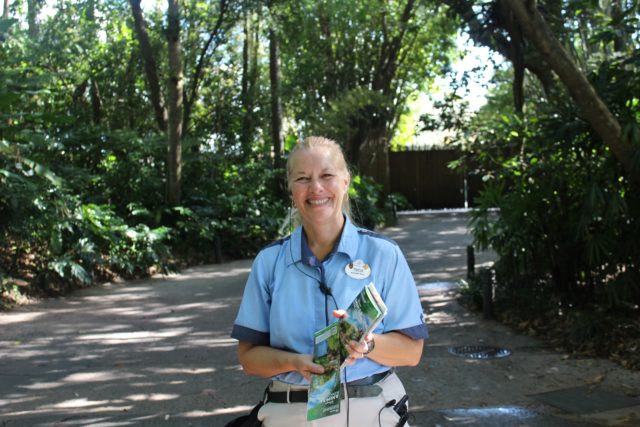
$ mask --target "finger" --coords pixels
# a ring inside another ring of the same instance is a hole
[[[318,374],[322,374],[326,371],[325,370],[324,366],[318,364],[314,364],[310,366],[309,370],[311,373]]]
[[[365,342],[361,343],[359,343],[355,341],[350,341],[349,346],[353,352],[358,353],[364,353],[368,350],[368,346]]]
[[[340,319],[344,319],[348,317],[348,316],[345,310],[341,309],[335,309],[337,310],[333,310],[333,316]]]

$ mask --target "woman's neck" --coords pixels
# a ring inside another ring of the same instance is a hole
[[[309,248],[318,260],[323,261],[331,252],[340,237],[345,222],[344,217],[341,217],[341,221],[338,223],[328,224],[320,226],[311,226],[307,224],[303,225],[309,247]]]

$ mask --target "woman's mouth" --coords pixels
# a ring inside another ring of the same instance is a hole
[[[328,203],[329,199],[330,198],[325,198],[321,199],[311,199],[307,200],[308,203],[312,205],[317,206],[322,205]]]

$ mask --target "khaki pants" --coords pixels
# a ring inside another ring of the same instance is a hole
[[[341,399],[341,413],[310,422],[306,420],[307,403],[267,403],[259,410],[258,419],[267,427],[295,427],[299,426],[314,427],[344,427],[348,425],[352,427],[395,427],[400,418],[392,407],[385,408],[386,404],[394,398],[397,402],[406,394],[404,387],[396,374],[394,372],[376,384],[382,388],[382,392],[378,396],[363,398],[352,398],[347,401]],[[290,389],[295,390],[300,388],[293,387]],[[347,415],[350,419],[347,425]]]

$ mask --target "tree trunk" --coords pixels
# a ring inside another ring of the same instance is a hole
[[[102,102],[101,98],[98,84],[96,79],[92,76],[91,81],[90,92],[92,108],[93,116],[93,122],[96,124],[100,124],[102,117]]]
[[[283,165],[282,159],[283,149],[282,124],[282,110],[280,96],[281,78],[280,74],[279,53],[279,40],[276,27],[272,16],[272,22],[269,34],[269,59],[270,81],[271,117],[271,137],[274,155],[274,165],[277,169]]]
[[[3,14],[2,17],[4,18],[8,18],[9,12],[9,0],[4,0],[3,10]]]
[[[168,0],[168,24],[167,28],[169,72],[168,87],[168,128],[167,201],[170,206],[178,205],[181,200],[181,178],[182,156],[183,94],[183,68],[181,54],[180,31],[180,9],[179,0]]]
[[[243,110],[242,125],[240,138],[244,153],[249,153],[255,128],[254,111],[258,73],[259,28],[260,16],[254,19],[253,12],[251,9],[245,11],[244,30],[243,57],[242,88],[241,98]]]
[[[524,102],[524,75],[525,71],[524,56],[524,49],[521,29],[517,23],[513,14],[509,8],[505,6],[504,0],[500,0],[499,3],[502,16],[502,20],[507,31],[510,37],[509,50],[509,55],[513,68],[514,76],[513,78],[512,89],[515,113],[521,116],[523,114]]]
[[[241,89],[241,97],[240,95],[243,110],[241,136],[240,134],[241,146],[246,149],[248,135],[247,127],[248,127],[249,90],[249,75],[250,51],[251,37],[249,27],[249,13],[245,8],[244,15],[243,34],[244,36],[242,54],[242,66]]]
[[[522,28],[525,35],[533,44],[560,79],[568,90],[574,101],[584,115],[586,119],[620,162],[631,180],[640,183],[640,170],[634,167],[632,159],[633,149],[630,143],[622,139],[621,126],[616,118],[598,95],[586,77],[554,36],[543,17],[536,8],[535,1],[528,0],[525,4],[522,0],[505,0],[514,13]]]
[[[132,10],[136,35],[140,46],[140,51],[143,58],[145,71],[149,88],[150,96],[155,115],[155,119],[158,127],[161,132],[166,132],[167,128],[167,113],[164,98],[162,94],[160,83],[157,72],[157,66],[154,57],[145,22],[140,5],[141,0],[129,0]]]
[[[42,6],[41,2],[37,0],[27,0],[27,13],[28,33],[31,39],[36,39],[39,34],[39,25],[37,21],[37,17]],[[8,3],[6,9],[4,10],[8,10]]]
[[[358,167],[361,174],[372,177],[374,181],[382,186],[382,190],[383,198],[387,196],[390,192],[389,153],[389,139],[385,123],[380,123],[376,126],[373,126],[367,129],[363,144],[361,146],[358,161]]]
[[[98,82],[93,72],[90,78],[90,94],[93,117],[93,122],[98,125],[101,122],[102,114],[102,102]],[[92,24],[90,28],[95,28],[95,0],[89,0],[87,4],[86,16],[88,21]],[[91,40],[96,39],[96,35],[93,30],[92,33],[86,36]],[[94,69],[93,64],[91,69]]]
[[[334,99],[342,88],[343,83],[339,81],[339,74],[336,69],[336,62],[334,53],[333,38],[331,27],[331,19],[326,9],[326,4],[323,2],[318,2],[318,19],[320,26],[320,31],[323,38],[318,42],[322,44],[325,58],[325,72],[324,81],[321,86],[324,96],[328,99]]]
[[[614,47],[615,51],[619,52],[623,52],[626,50],[628,42],[628,29],[626,29],[624,25],[620,24],[616,27],[616,31],[614,33]],[[612,22],[622,23],[623,9],[621,0],[614,0],[610,2],[609,12]]]
[[[351,161],[358,165],[360,174],[373,177],[383,188],[383,199],[389,194],[390,188],[389,163],[389,139],[392,120],[387,106],[375,106],[371,108],[367,108],[359,114],[366,119],[357,119],[356,133],[349,140],[348,145]],[[395,35],[391,36],[386,25],[386,10],[381,9],[384,36],[379,56],[372,81],[372,89],[382,94],[388,99],[392,98],[394,91],[392,84],[395,80],[404,40],[411,20],[415,12],[415,0],[407,0],[397,24],[398,31]]]

